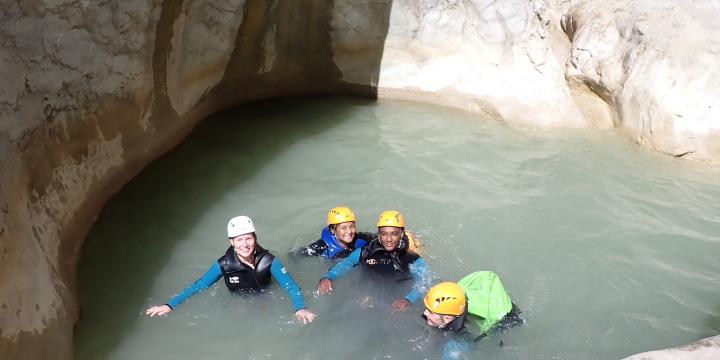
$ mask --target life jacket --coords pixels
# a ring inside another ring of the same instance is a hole
[[[326,248],[321,255],[326,258],[330,259],[335,257],[344,252],[346,257],[353,250],[361,247],[368,243],[367,241],[356,237],[350,245],[346,248],[339,244],[338,239],[331,232],[328,227],[324,227],[321,233],[321,238],[326,245]]]
[[[275,257],[257,244],[254,254],[255,258],[254,269],[240,261],[232,246],[229,247],[224,255],[217,260],[223,275],[227,287],[231,292],[244,291],[254,291],[270,284],[271,278],[270,268]]]
[[[415,235],[412,233],[408,231],[404,231],[404,237],[406,237],[407,238],[408,250],[418,255],[422,256],[422,245]]]
[[[486,332],[512,310],[513,306],[511,299],[505,290],[497,274],[491,271],[479,271],[470,274],[458,281],[458,285],[463,288],[467,299],[467,312],[481,318],[478,325],[483,334]]]
[[[366,268],[378,274],[385,276],[391,275],[395,277],[397,281],[407,280],[413,278],[409,271],[409,265],[421,257],[413,252],[408,251],[408,241],[406,236],[403,236],[397,248],[393,251],[387,252],[376,237],[369,244],[362,248],[360,256],[360,263]]]

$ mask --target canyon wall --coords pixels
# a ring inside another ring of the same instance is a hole
[[[178,144],[206,115],[238,104],[267,98],[333,94],[410,99],[492,114],[507,121],[533,127],[618,128],[637,142],[674,156],[713,160],[720,158],[719,126],[720,73],[719,6],[717,1],[571,1],[549,0],[473,1],[335,0],[301,1],[219,0],[196,1],[126,0],[30,0],[0,4],[0,232],[0,355],[4,358],[72,358],[72,327],[78,316],[75,282],[79,251],[85,235],[107,199],[149,163]]]

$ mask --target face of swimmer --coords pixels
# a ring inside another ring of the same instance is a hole
[[[230,243],[234,250],[237,255],[242,259],[250,259],[255,249],[256,243],[255,233],[246,233],[230,239]]]
[[[398,246],[402,238],[403,232],[403,228],[393,227],[378,227],[378,238],[380,243],[386,251],[391,251],[395,250]]]
[[[423,315],[428,325],[433,327],[440,328],[444,328],[457,317],[453,315],[444,315],[435,313],[426,308]]]
[[[331,226],[330,230],[336,237],[340,242],[346,245],[352,242],[355,236],[356,232],[356,226],[354,220],[349,222],[345,222],[341,223]]]

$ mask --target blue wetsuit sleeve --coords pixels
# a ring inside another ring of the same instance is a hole
[[[324,277],[330,280],[334,280],[348,273],[353,267],[359,263],[362,248],[358,248],[353,251],[349,256],[338,263],[330,269],[328,271]]]
[[[409,265],[409,269],[413,278],[414,282],[412,289],[404,298],[413,303],[423,296],[424,293],[427,289],[427,283],[430,279],[428,277],[429,270],[427,265],[422,258],[418,258],[418,259]]]
[[[468,342],[465,340],[460,340],[452,339],[447,342],[443,348],[441,359],[445,360],[466,359],[469,346]]]
[[[303,297],[300,289],[289,274],[286,269],[276,257],[271,264],[271,274],[274,278],[289,296],[293,305],[295,311],[305,308]]]
[[[189,297],[208,288],[223,276],[218,263],[214,262],[204,275],[193,283],[185,288],[182,292],[174,296],[166,305],[170,306],[173,310]]]

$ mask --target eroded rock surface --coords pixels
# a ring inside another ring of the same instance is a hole
[[[0,352],[3,358],[32,358],[36,357],[67,358],[71,356],[72,325],[77,314],[74,290],[74,274],[77,250],[82,242],[84,232],[76,229],[87,228],[104,200],[97,192],[127,162],[121,149],[131,145],[132,133],[143,132],[141,123],[151,95],[153,76],[151,63],[155,28],[160,11],[155,2],[133,0],[114,4],[72,1],[44,1],[4,2],[0,16],[0,73],[0,161],[2,168],[0,175],[0,302]]]
[[[389,97],[412,98],[458,107],[473,111],[494,113],[509,121],[543,127],[619,127],[637,142],[674,156],[684,156],[699,159],[720,159],[720,87],[712,84],[720,84],[720,21],[720,3],[713,1],[680,2],[675,0],[553,1],[495,1],[487,0],[403,1],[393,2],[389,32],[385,46],[379,84],[380,94]]]
[[[72,358],[72,328],[78,314],[75,284],[78,253],[85,235],[106,200],[147,164],[180,142],[201,118],[229,106],[267,97],[343,93],[372,96],[374,90],[359,77],[359,84],[344,86],[333,59],[329,33],[333,1],[298,2],[229,0],[193,1],[126,0],[122,1],[35,0],[0,4],[0,150],[0,359]],[[377,78],[378,60],[375,66],[364,66],[365,78]],[[341,21],[333,31],[343,32],[351,24]],[[335,46],[350,48],[339,39]]]
[[[720,359],[720,335],[700,340],[687,345],[669,349],[647,352],[633,355],[623,360],[711,360]]]
[[[589,91],[574,97],[575,88],[568,86],[564,76],[565,65],[570,44],[558,21],[567,4],[550,1],[432,1],[403,1],[394,1],[379,83],[381,94],[391,97],[412,98],[463,108],[467,110],[495,113],[505,120],[543,127],[612,127],[611,114],[607,105]]]
[[[619,127],[640,143],[676,156],[720,160],[718,135],[720,96],[720,4],[716,1],[642,0],[580,1],[558,0],[459,1],[357,0],[284,1],[249,0],[169,1],[153,0],[32,0],[0,4],[0,249],[0,359],[72,358],[72,325],[77,319],[75,277],[79,249],[86,233],[106,200],[148,163],[178,144],[197,122],[213,112],[248,101],[274,97],[342,93],[415,99],[495,114],[509,121],[539,127]]]
[[[682,2],[667,0],[651,0],[623,1],[615,0],[599,2],[593,1],[574,2],[561,21],[572,42],[572,46],[566,72],[568,79],[584,83],[608,103],[616,115],[616,125],[624,129],[638,142],[674,156],[688,156],[700,159],[720,159],[720,86],[720,20],[720,1],[700,1]]]
[[[168,62],[168,95],[174,109],[181,115],[185,114],[205,94],[221,81],[235,47],[234,41],[243,17],[245,0],[213,0],[204,1],[183,2],[183,9],[173,23],[173,34]]]

